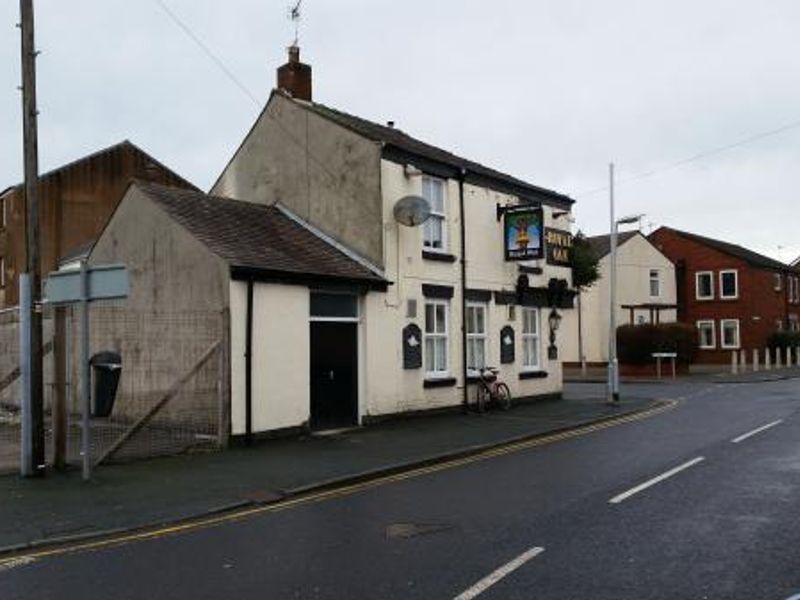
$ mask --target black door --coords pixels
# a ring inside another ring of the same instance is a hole
[[[353,323],[323,322],[311,322],[310,327],[310,397],[311,427],[315,429],[330,429],[356,425],[358,417],[357,401],[358,395],[357,372],[357,325]]]

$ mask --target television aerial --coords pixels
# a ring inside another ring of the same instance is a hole
[[[393,210],[393,214],[396,221],[401,224],[410,227],[414,227],[422,224],[431,216],[431,207],[427,200],[419,196],[409,195],[402,198],[395,203]]]

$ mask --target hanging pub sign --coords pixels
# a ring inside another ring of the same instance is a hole
[[[556,266],[562,266],[566,267],[570,266],[570,259],[569,255],[572,245],[573,237],[570,232],[551,228],[545,228],[545,235],[546,259],[548,264]]]
[[[543,255],[543,213],[541,208],[526,206],[506,208],[504,215],[504,235],[505,261],[520,260],[541,259]]]

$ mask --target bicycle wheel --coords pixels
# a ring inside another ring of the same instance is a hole
[[[491,394],[489,389],[485,383],[480,382],[476,389],[476,408],[477,412],[482,413],[486,411],[491,398]]]
[[[505,383],[499,383],[496,387],[495,394],[496,394],[495,398],[498,405],[502,410],[506,410],[510,409],[511,405],[512,399],[510,391],[508,387]]]

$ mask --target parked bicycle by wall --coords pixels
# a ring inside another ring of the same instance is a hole
[[[509,386],[498,378],[499,369],[492,367],[484,367],[479,370],[479,378],[477,383],[476,398],[476,410],[479,412],[484,412],[491,406],[495,406],[503,410],[507,410],[511,407],[512,399]]]

